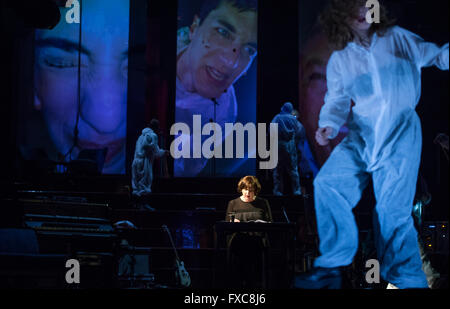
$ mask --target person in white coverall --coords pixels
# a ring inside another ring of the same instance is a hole
[[[145,128],[136,143],[134,158],[132,165],[132,185],[133,195],[141,196],[151,192],[151,187],[153,179],[153,162],[155,158],[161,157],[168,152],[159,148],[158,143],[158,138],[154,131],[149,128]]]
[[[292,115],[293,110],[293,106],[290,102],[286,102],[281,109],[281,112],[275,116],[272,122],[278,124],[278,154],[279,158],[278,163],[273,172],[273,195],[283,195],[283,189],[284,185],[283,176],[288,175],[291,181],[292,187],[292,193],[295,195],[301,195],[300,180],[298,170],[297,145],[300,139],[305,139],[305,134],[303,126],[299,123],[296,117]]]
[[[340,287],[342,267],[351,264],[358,247],[358,230],[352,210],[358,202],[368,182],[372,177],[376,202],[376,214],[375,235],[378,260],[381,267],[381,277],[399,288],[427,288],[427,281],[423,271],[412,214],[412,210],[421,155],[421,124],[415,109],[421,95],[421,68],[434,65],[443,70],[449,70],[449,43],[442,47],[426,42],[418,36],[397,26],[389,27],[383,35],[370,30],[371,25],[365,21],[367,9],[363,6],[358,8],[355,18],[349,23],[355,37],[343,49],[333,52],[327,67],[327,77],[328,91],[321,111],[316,139],[320,145],[325,145],[337,135],[341,126],[347,121],[350,133],[334,150],[316,177],[314,183],[315,205],[320,246],[320,255],[315,261],[313,270],[296,278],[294,287],[307,288]],[[331,5],[339,10],[340,0],[334,0]]]
[[[297,144],[297,149],[298,171],[300,176],[304,176],[308,178],[313,178],[317,175],[318,171],[317,163],[314,158],[307,140],[306,131],[303,125],[300,121],[300,116],[298,110],[293,110],[292,115],[296,118],[299,123],[302,132],[301,137]]]

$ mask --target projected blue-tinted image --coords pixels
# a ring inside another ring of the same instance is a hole
[[[28,139],[29,144],[21,147],[23,149],[39,148],[44,150],[50,159],[69,161],[77,158],[83,149],[107,149],[102,171],[105,174],[123,174],[125,170],[125,157],[128,59],[129,13],[129,0],[80,0],[75,2],[81,5],[81,24],[76,22],[74,7],[61,8],[61,20],[53,30],[37,30],[35,40],[34,100],[33,109],[40,114],[47,132],[46,138]],[[29,131],[38,131],[40,127],[33,127],[36,123],[28,122]]]
[[[201,127],[211,122],[219,125],[223,133],[218,143],[223,143],[225,136],[225,123],[256,123],[256,81],[257,29],[257,0],[230,0],[206,1],[179,0],[178,5],[177,70],[176,87],[176,101],[175,122],[188,124],[190,131],[188,135],[184,132],[177,135],[183,142],[181,148],[190,145],[191,158],[182,157],[174,160],[174,176],[182,177],[211,176],[238,176],[255,173],[256,159],[249,159],[249,152],[242,158],[195,158],[194,154],[196,146],[193,142],[193,115],[201,115]],[[207,135],[202,137],[202,142],[211,136]]]

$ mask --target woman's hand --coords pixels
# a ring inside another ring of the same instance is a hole
[[[316,132],[315,136],[317,143],[321,146],[326,146],[328,145],[330,140],[329,137],[333,133],[333,129],[330,127],[326,127],[324,128],[319,128]]]

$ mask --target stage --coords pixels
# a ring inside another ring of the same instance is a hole
[[[39,184],[19,183],[5,185],[2,202],[4,211],[1,229],[4,238],[16,240],[8,243],[11,248],[3,248],[0,276],[3,287],[18,288],[71,288],[75,285],[80,288],[185,289],[177,278],[176,255],[183,262],[191,280],[190,289],[213,289],[234,288],[227,283],[227,248],[224,240],[225,234],[237,231],[223,226],[228,202],[239,196],[235,190],[237,179],[184,179],[156,178],[154,193],[136,199],[131,193],[126,177],[100,177],[89,179],[58,175]],[[261,289],[291,289],[295,275],[310,270],[314,259],[318,254],[318,242],[311,191],[303,196],[275,196],[268,194],[271,180],[262,178],[263,192],[260,196],[268,200],[272,211],[274,223],[237,224],[237,228],[244,231],[261,229],[269,234],[271,246],[267,254],[265,267],[266,280]],[[382,289],[385,283],[373,284],[365,283],[366,260],[377,257],[371,242],[372,229],[371,198],[368,194],[355,209],[354,214],[360,230],[360,248],[352,265],[347,268],[346,279],[346,288],[357,289]],[[432,258],[434,267],[440,270],[442,281],[446,280],[448,249],[439,237],[448,235],[448,227],[442,227],[447,222],[440,222],[435,231],[422,231],[432,246],[426,249]],[[65,263],[71,259],[79,260],[82,280],[78,283],[68,283],[65,278],[67,270]],[[307,179],[302,179],[305,188],[312,189]],[[199,188],[198,192],[188,192],[193,188]],[[428,221],[423,226],[431,226]]]

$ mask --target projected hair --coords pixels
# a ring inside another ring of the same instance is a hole
[[[355,39],[355,35],[350,27],[349,22],[352,18],[354,18],[361,6],[365,6],[366,0],[330,0],[326,8],[319,16],[319,20],[324,32],[327,36],[332,48],[336,50],[342,50],[351,42]],[[373,23],[370,29],[370,34],[376,33],[380,36],[384,35],[388,29],[394,25],[395,20],[388,17],[386,8],[380,3],[380,23]]]
[[[256,195],[258,195],[261,190],[261,186],[258,180],[255,176],[244,176],[239,182],[237,188],[238,193],[242,193],[242,190],[246,190],[253,191],[256,197]]]
[[[257,8],[258,0],[204,0],[203,4],[200,10],[199,16],[200,20],[200,24],[204,21],[211,11],[212,11],[219,7],[222,3],[222,2],[226,2],[228,3],[239,10],[240,12],[253,11],[257,12]]]

